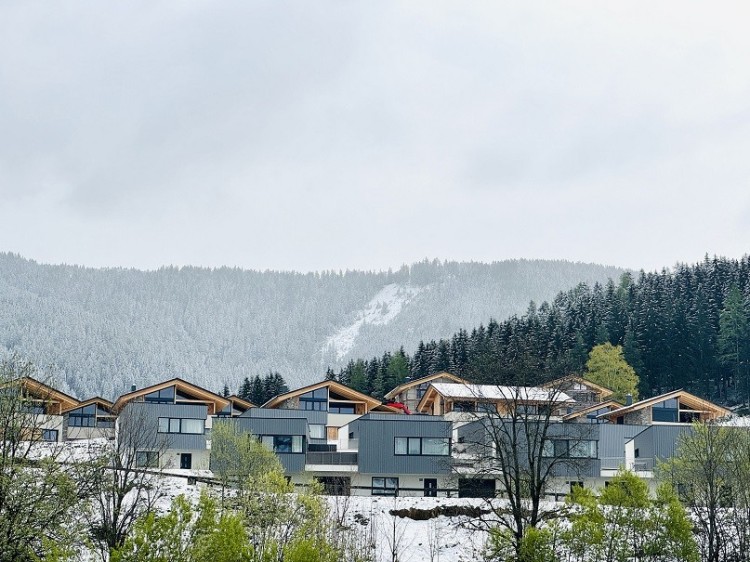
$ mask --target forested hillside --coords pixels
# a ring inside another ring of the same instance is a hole
[[[700,395],[728,403],[745,402],[750,394],[750,258],[746,256],[739,260],[706,257],[702,263],[681,266],[658,273],[623,274],[618,280],[592,284],[583,283],[538,306],[531,302],[525,314],[487,323],[471,331],[458,330],[452,338],[420,342],[411,352],[394,351],[367,361],[352,361],[335,376],[367,392],[379,395],[400,383],[405,376],[419,377],[446,369],[475,382],[494,383],[531,383],[582,371],[589,352],[595,345],[606,342],[623,346],[624,356],[640,376],[640,394],[648,396],[683,387]]]
[[[278,371],[291,387],[321,379],[328,365],[337,370],[354,357],[370,357],[398,347],[415,348],[420,340],[447,338],[460,329],[523,312],[531,299],[539,302],[583,281],[590,285],[620,276],[622,269],[557,261],[508,261],[489,264],[425,261],[390,272],[363,272],[359,271],[307,273],[166,267],[153,272],[124,269],[96,269],[63,265],[43,265],[8,253],[0,254],[0,351],[15,352],[41,366],[51,365],[60,388],[82,398],[97,394],[111,399],[134,384],[141,386],[178,375],[219,392],[226,385],[235,392],[244,378]]]

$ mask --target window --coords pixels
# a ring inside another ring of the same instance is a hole
[[[146,394],[144,397],[144,401],[148,402],[163,403],[174,403],[175,399],[175,386],[171,386],[166,388]]]
[[[58,442],[58,430],[50,429],[42,429],[42,440],[49,442]]]
[[[416,456],[420,455],[433,456],[449,456],[450,452],[450,440],[445,438],[430,438],[408,437],[395,437],[394,450],[395,455],[403,455]]]
[[[164,418],[160,417],[158,420],[158,433],[187,434],[203,434],[205,431],[205,420],[201,419],[179,418]]]
[[[652,408],[652,421],[657,422],[669,422],[673,423],[678,422],[678,399],[668,399],[653,405]]]
[[[303,394],[299,396],[300,409],[314,411],[327,411],[328,393],[328,388],[320,388]]]
[[[422,455],[450,456],[450,440],[442,438],[422,438]]]
[[[543,457],[552,458],[597,458],[597,441],[555,439],[545,441],[542,453]]]
[[[92,404],[87,406],[70,411],[68,417],[68,425],[72,427],[96,427],[96,415],[97,409],[95,405]]]
[[[158,468],[158,452],[154,451],[136,451],[135,466],[139,468]]]
[[[372,495],[396,496],[398,495],[399,479],[390,477],[372,477]]]
[[[569,456],[572,458],[597,458],[597,442],[588,440],[584,441],[569,441]]]
[[[497,405],[493,402],[478,402],[476,406],[477,411],[483,413],[497,413]]]
[[[333,413],[346,414],[355,414],[355,406],[350,404],[346,404],[336,403],[332,402],[329,407],[329,412]]]
[[[576,487],[577,488],[584,489],[584,482],[580,481],[573,481],[575,482],[570,482],[570,492],[573,493]]]
[[[303,436],[267,435],[265,436],[261,436],[261,442],[276,453],[303,453]]]
[[[474,402],[464,401],[460,401],[458,402],[454,402],[452,409],[455,412],[474,412],[476,405]]]
[[[311,424],[309,427],[309,435],[310,439],[326,439],[326,431],[324,425]]]

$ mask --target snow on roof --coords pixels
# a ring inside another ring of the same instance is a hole
[[[453,398],[470,398],[492,400],[516,400],[524,402],[552,402],[561,403],[575,401],[568,395],[557,390],[537,387],[529,387],[449,383],[432,383],[433,387],[443,396]]]

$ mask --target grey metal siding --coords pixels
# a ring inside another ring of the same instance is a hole
[[[652,425],[634,437],[634,446],[639,452],[639,458],[648,459],[657,459],[664,460],[670,458],[675,454],[680,435],[687,432],[692,432],[692,428],[690,425],[678,426]]]
[[[132,402],[126,405],[121,416],[132,416],[136,419],[142,419],[147,431],[158,437],[160,445],[167,449],[188,450],[206,450],[206,434],[180,434],[158,433],[158,418],[162,417],[171,418],[180,418],[201,419],[205,421],[207,417],[207,405],[161,404],[143,402]]]
[[[214,423],[234,423],[241,430],[257,436],[268,435],[291,435],[303,436],[303,448],[302,453],[276,453],[286,473],[299,473],[304,471],[305,465],[305,454],[307,447],[307,417],[254,417],[250,416],[246,417],[241,416],[230,420],[222,420]]]
[[[386,418],[378,416],[366,416],[351,424],[356,426],[355,433],[359,438],[358,468],[360,473],[392,475],[397,474],[447,474],[451,472],[451,456],[395,455],[395,437],[451,438],[451,423],[442,419],[412,419],[408,416],[393,415]]]

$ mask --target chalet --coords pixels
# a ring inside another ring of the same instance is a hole
[[[416,409],[420,413],[436,415],[459,414],[454,418],[459,419],[461,414],[486,414],[507,415],[512,411],[516,411],[520,408],[524,414],[537,415],[544,414],[551,409],[552,415],[561,416],[567,413],[567,407],[576,403],[566,394],[553,389],[534,387],[522,387],[449,383],[430,383]]]
[[[118,432],[126,423],[131,433],[136,432],[140,438],[132,444],[143,468],[209,469],[209,452],[208,442],[214,417],[232,417],[233,401],[176,377],[168,381],[130,392],[119,397],[112,408],[118,415]]]
[[[94,397],[66,409],[62,413],[64,417],[65,439],[70,440],[101,438],[114,439],[115,435],[116,415],[113,410],[113,403],[100,397]]]
[[[28,376],[3,383],[2,392],[7,392],[19,393],[21,409],[20,415],[24,416],[22,423],[28,439],[37,441],[60,442],[64,440],[64,421],[63,412],[78,405],[78,400],[48,385]]]
[[[374,398],[333,380],[327,380],[275,396],[263,405],[263,409],[297,410],[307,412],[321,412],[325,415],[318,415],[315,419],[321,423],[313,423],[316,427],[312,430],[316,439],[325,439],[334,445],[339,439],[339,429],[345,426],[359,417],[370,412],[378,412],[390,414],[399,414],[404,413],[398,408],[389,406]],[[308,417],[313,420],[311,413]]]
[[[598,419],[602,419],[616,424],[639,425],[666,424],[689,424],[697,421],[704,422],[713,421],[728,416],[731,412],[724,408],[691,394],[684,390],[677,390],[668,393],[636,402],[598,415]]]
[[[417,406],[431,383],[447,383],[470,384],[466,380],[447,372],[440,372],[431,375],[412,380],[407,381],[393,389],[385,395],[386,399],[393,403],[403,404],[407,409],[407,413],[417,411]]]
[[[558,391],[563,392],[575,401],[573,409],[583,409],[595,404],[599,404],[612,397],[613,391],[577,375],[569,375],[564,377],[556,379],[541,385],[542,388],[554,389]]]

